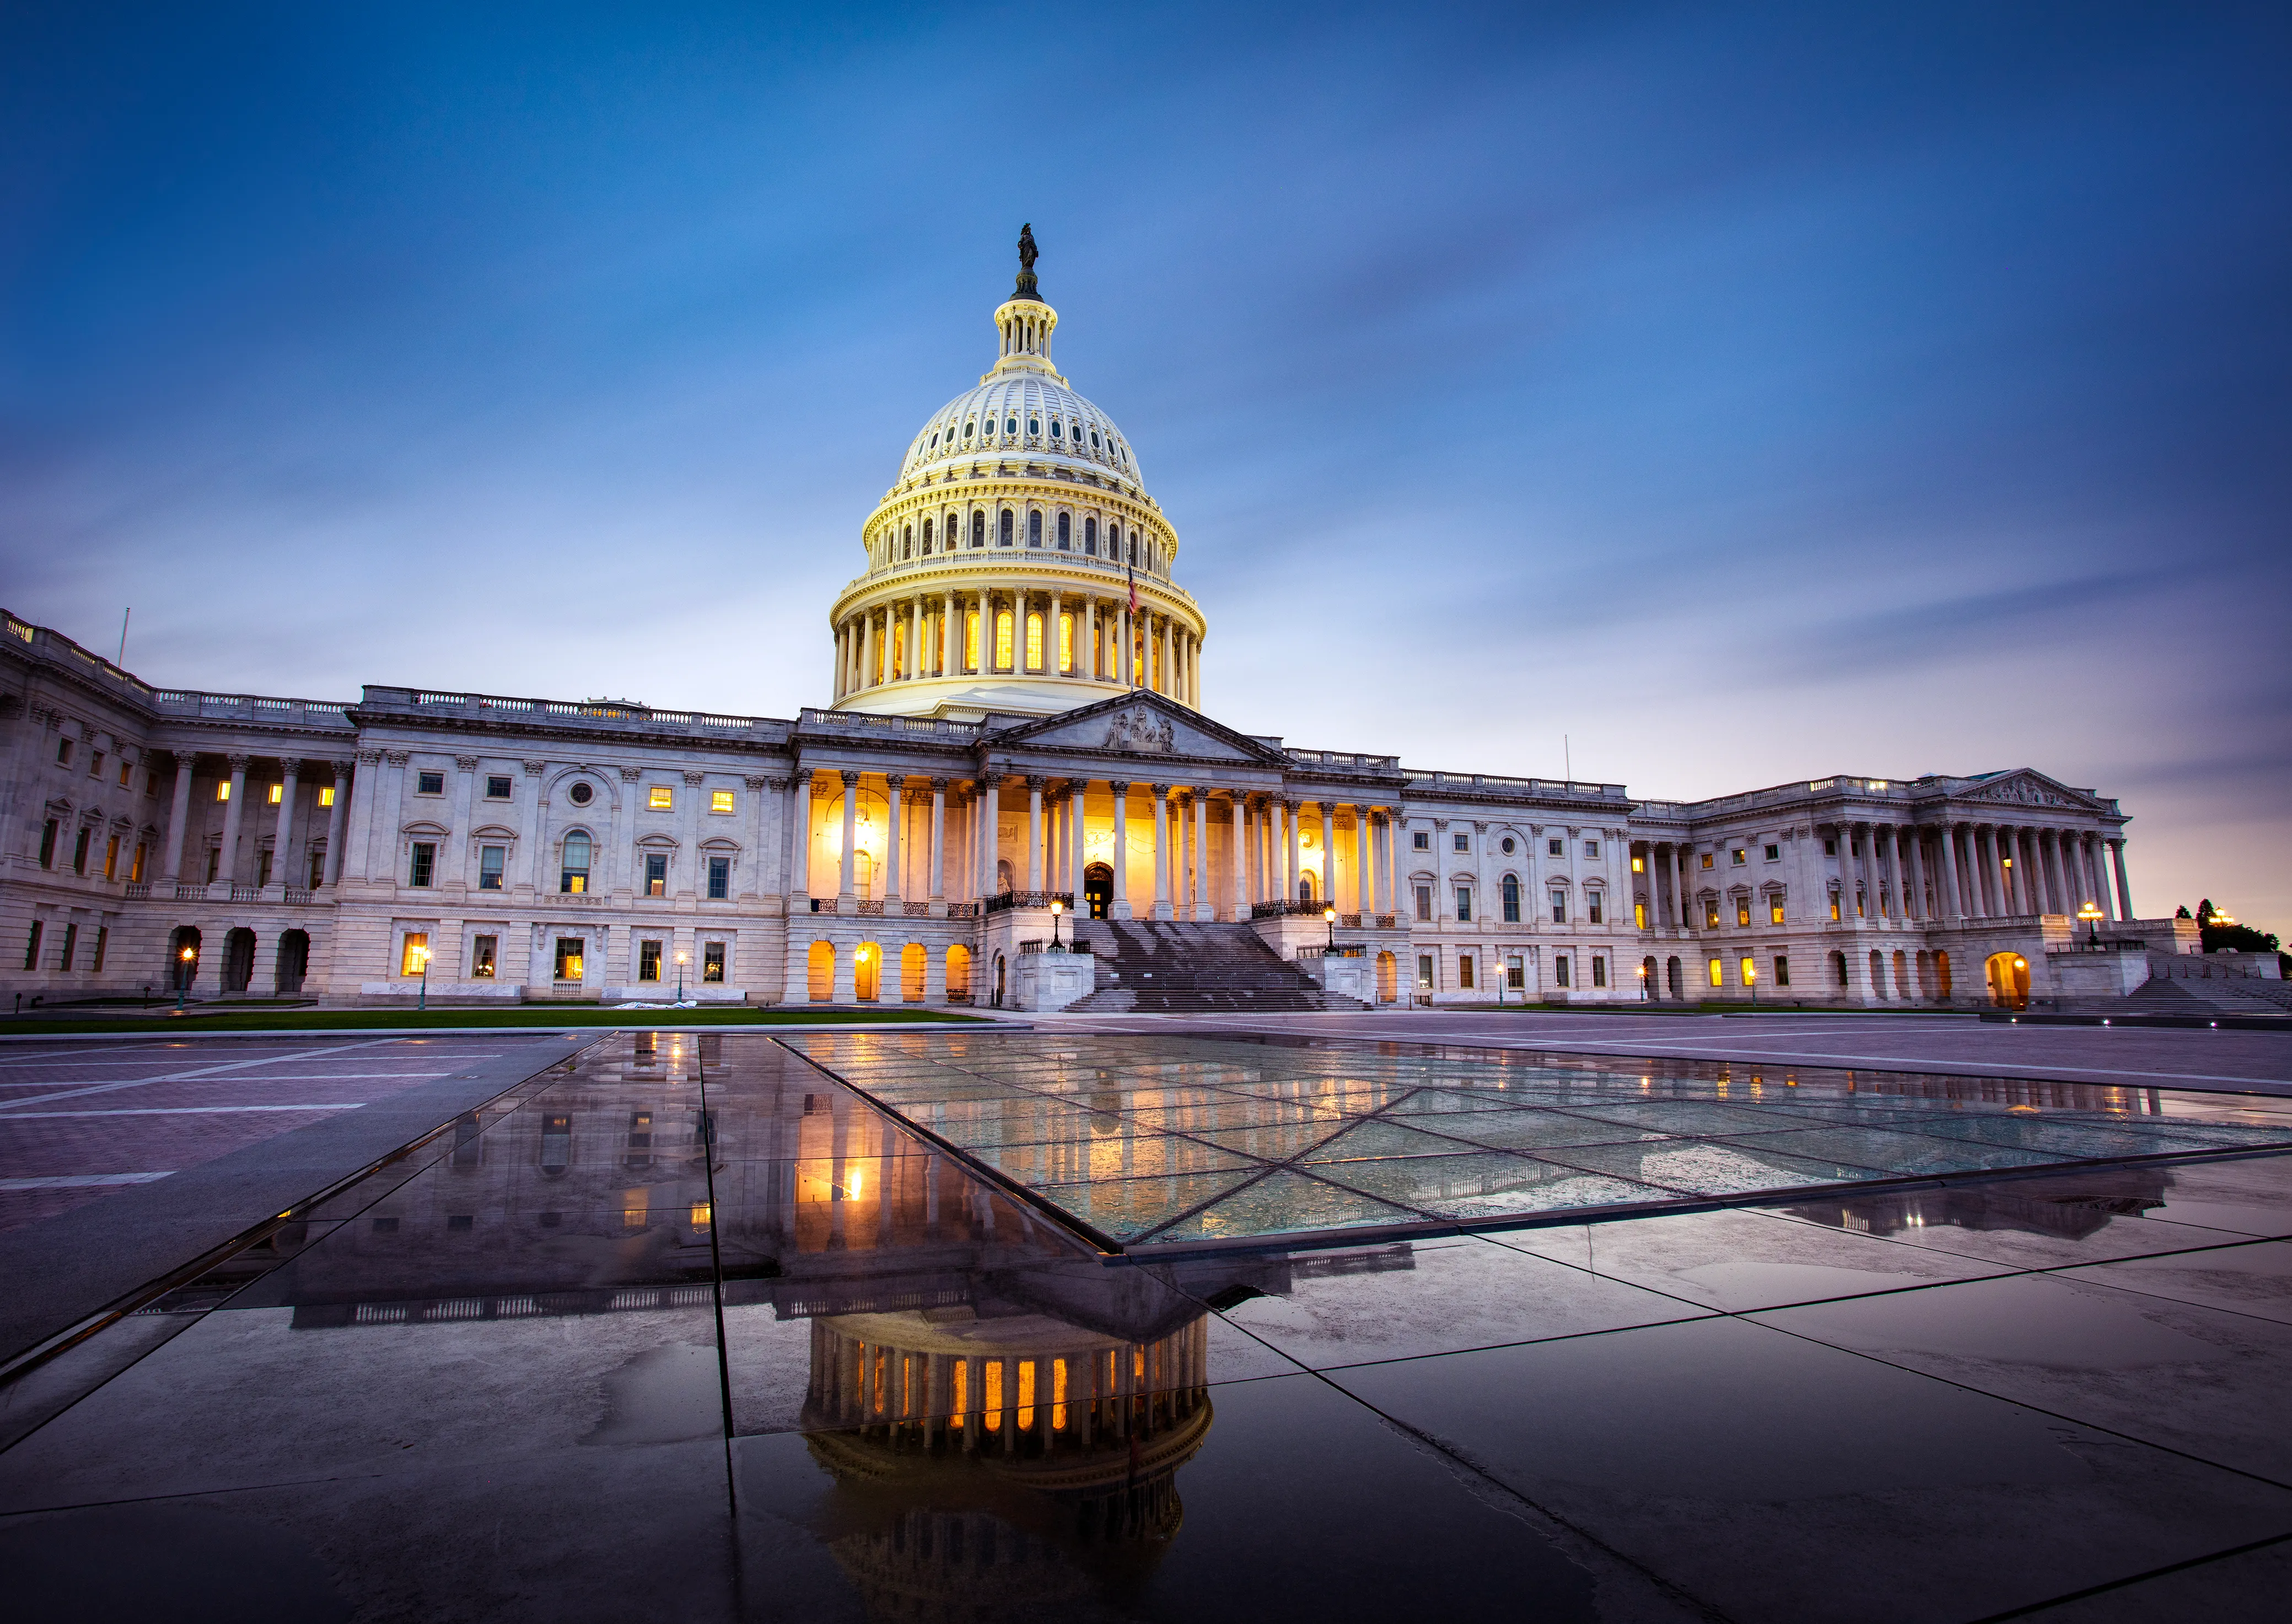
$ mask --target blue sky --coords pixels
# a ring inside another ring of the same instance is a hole
[[[1395,749],[1417,767],[1558,773],[1623,780],[1649,796],[1699,796],[1839,772],[1898,777],[2028,764],[2127,800],[2140,910],[2210,895],[2244,919],[2292,929],[2292,548],[2291,25],[2280,6],[1331,9],[423,8],[11,8],[0,27],[0,602],[109,652],[131,603],[130,666],[166,684],[344,698],[369,681],[790,715],[827,691],[827,606],[914,429],[988,366],[1018,223],[1034,222],[1064,371],[1123,425],[1183,545],[1177,572],[1208,610],[1207,709],[1307,747]]]

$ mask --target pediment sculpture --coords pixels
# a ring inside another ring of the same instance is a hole
[[[1112,716],[1103,747],[1134,754],[1168,754],[1173,748],[1174,734],[1171,719],[1145,706],[1134,706]]]

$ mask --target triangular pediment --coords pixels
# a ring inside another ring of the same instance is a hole
[[[1958,801],[2079,811],[2095,810],[2100,804],[2091,793],[2065,786],[2038,771],[2025,768],[1985,775],[1976,780],[1965,780],[1952,791],[1951,798]]]
[[[1166,697],[1142,690],[990,733],[984,742],[997,749],[1066,750],[1112,756],[1158,757],[1279,768],[1288,762],[1283,752],[1215,722]]]

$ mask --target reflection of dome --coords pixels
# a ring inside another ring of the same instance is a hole
[[[1110,1583],[1125,1587],[1157,1562],[1183,1520],[1174,1477],[1201,1445],[1213,1418],[1207,1387],[1207,1321],[1199,1315],[1152,1341],[1129,1341],[1036,1313],[990,1320],[925,1311],[839,1316],[812,1321],[811,1380],[803,1415],[809,1450],[845,1491],[831,1548],[879,1618],[1088,1617],[1089,1599]]]

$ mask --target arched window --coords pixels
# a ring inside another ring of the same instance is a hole
[[[1028,516],[1028,546],[1039,549],[1043,544],[1042,513],[1038,510],[1030,510]]]
[[[1057,536],[1056,544],[1059,550],[1071,551],[1071,514],[1062,510],[1057,516]]]
[[[1501,885],[1502,917],[1505,923],[1519,923],[1521,917],[1521,903],[1520,881],[1516,876],[1508,874],[1503,877]]]
[[[975,424],[968,421],[964,424],[963,435],[965,440],[971,439],[973,434]]]
[[[1041,419],[1030,416],[1028,422],[1028,432],[1030,437],[1039,437],[1042,432]]]
[[[568,835],[563,842],[560,893],[587,893],[592,858],[592,840],[585,833],[576,832]]]
[[[1044,618],[1039,611],[1029,611],[1026,620],[1026,668],[1029,670],[1041,670],[1044,666]]]
[[[972,515],[971,545],[975,548],[985,546],[985,515],[982,510],[974,510]]]
[[[1005,418],[1004,432],[1008,436],[1015,436],[1018,432],[1018,421],[1015,416],[1010,416]]]
[[[933,521],[927,518],[923,522],[923,553],[927,556],[932,552],[933,534]]]
[[[910,558],[914,556],[915,532],[913,525],[909,524],[904,529],[902,539],[902,558]]]
[[[1128,543],[1128,563],[1134,568],[1139,561],[1139,539],[1136,533],[1133,531]]]
[[[1097,520],[1094,517],[1085,517],[1084,523],[1084,550],[1087,555],[1095,556],[1098,551]]]
[[[998,541],[999,546],[1007,547],[1013,545],[1014,533],[1014,514],[1012,509],[1005,508],[1000,511]]]
[[[1049,432],[1052,438],[1062,438],[1062,425],[1060,420],[1053,419],[1050,424]]]
[[[995,622],[995,666],[997,669],[1006,670],[1011,669],[1013,650],[1013,625],[1012,613],[1007,609],[997,611]]]

